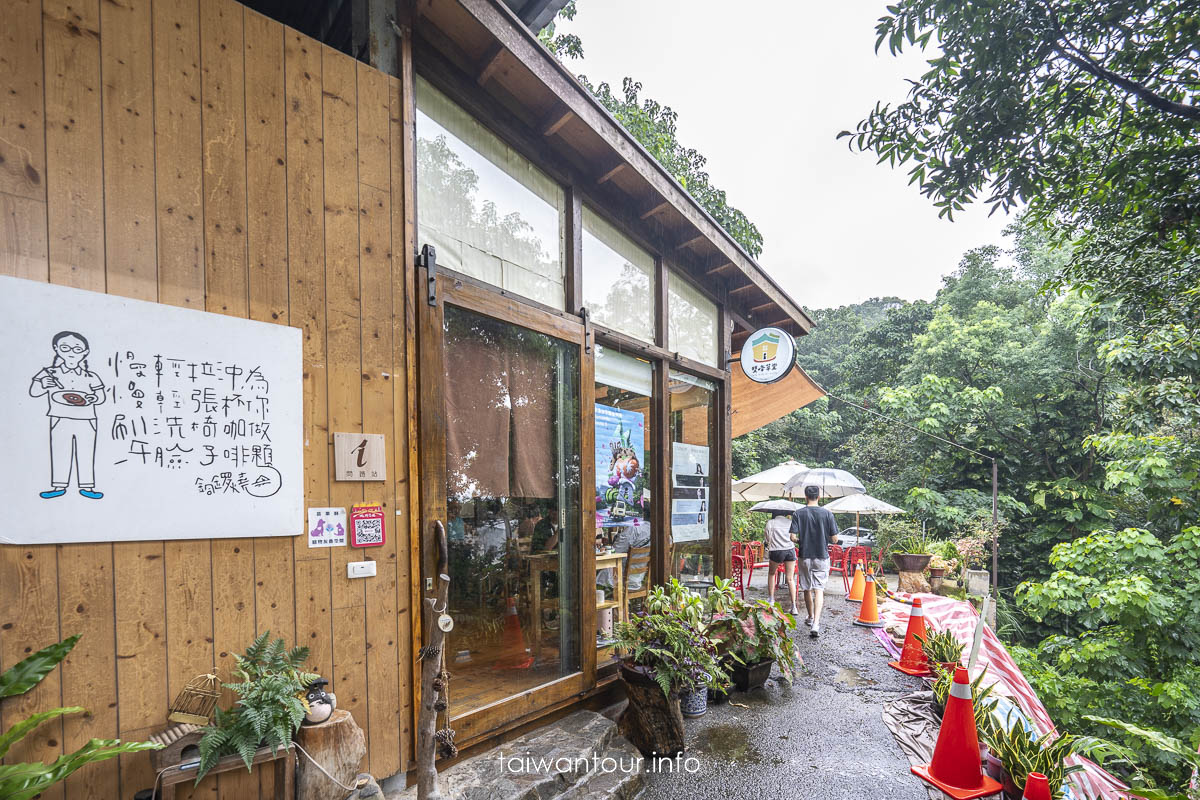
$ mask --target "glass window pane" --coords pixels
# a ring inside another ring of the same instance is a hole
[[[582,210],[583,234],[582,251],[583,301],[590,313],[592,321],[647,342],[654,342],[654,306],[655,262],[653,256],[640,248],[615,228],[585,206]]]
[[[580,670],[579,568],[581,551],[580,512],[579,368],[577,347],[539,333],[446,304],[445,311],[447,514],[451,578],[449,612],[456,624],[447,639],[447,667],[454,675],[454,714],[461,714]]]
[[[668,272],[668,349],[690,359],[712,366],[719,366],[718,307],[688,282],[673,272]]]
[[[417,202],[419,243],[436,246],[439,264],[555,308],[565,308],[563,242],[565,193],[560,186],[420,77],[416,80],[417,128]]]
[[[692,581],[711,582],[713,575],[713,520],[710,510],[713,457],[712,439],[715,419],[715,383],[673,370],[669,373],[671,464],[671,539],[673,544],[672,571],[683,582]]]
[[[636,609],[649,585],[650,549],[652,540],[650,472],[651,456],[651,402],[653,369],[650,363],[615,351],[607,347],[597,346],[595,396],[596,540],[597,553],[627,553],[622,567],[630,606]],[[597,647],[606,647],[610,642],[615,609],[598,610]],[[595,583],[608,601],[612,599],[616,569],[609,568],[598,572]],[[615,659],[616,652],[607,651],[607,655]]]

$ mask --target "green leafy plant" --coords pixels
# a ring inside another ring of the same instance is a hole
[[[160,748],[157,744],[146,742],[122,742],[118,740],[92,739],[75,751],[61,756],[49,765],[39,762],[19,762],[0,765],[0,796],[8,800],[29,800],[88,764],[109,759],[119,755]],[[0,674],[0,699],[21,695],[32,689],[63,660],[82,636],[75,635],[61,642],[50,645],[32,654]],[[69,714],[84,712],[83,707],[60,707],[32,715],[16,723],[0,734],[0,758],[4,757],[12,746],[45,722]]]
[[[936,665],[947,663],[957,663],[961,658],[964,647],[948,629],[931,633],[927,632],[927,637],[916,636],[927,659],[932,663]]]
[[[704,599],[689,591],[673,578],[669,586],[655,586],[649,591],[643,611],[638,612],[627,622],[618,623],[615,628],[615,645],[623,652],[626,665],[640,667],[655,680],[666,696],[683,691],[695,691],[704,687],[721,690],[729,686],[728,675],[719,657],[716,643],[706,632]]]
[[[796,626],[795,618],[783,612],[775,605],[764,600],[746,601],[735,597],[724,613],[715,614],[709,626],[709,632],[717,642],[722,654],[742,664],[750,665],[774,659],[786,681],[792,681],[799,662],[795,648],[790,637]]]
[[[1120,730],[1129,737],[1153,748],[1173,761],[1181,763],[1195,774],[1200,771],[1200,752],[1176,738],[1156,730],[1144,728],[1121,720],[1085,715],[1085,719],[1093,723]],[[1151,800],[1193,800],[1194,796],[1190,794],[1187,786],[1180,786],[1173,790],[1162,790],[1150,785],[1133,785],[1130,790],[1131,794]],[[1146,775],[1139,772],[1135,783],[1151,783]],[[1123,752],[1119,754],[1122,760],[1131,762],[1131,758]]]
[[[915,529],[905,534],[900,536],[893,542],[891,550],[894,553],[923,555],[932,554],[933,538],[918,529]]]
[[[201,758],[196,783],[224,756],[237,754],[250,771],[256,749],[266,744],[275,753],[281,747],[287,747],[307,712],[304,690],[318,675],[302,670],[310,652],[305,646],[287,649],[283,639],[270,640],[270,631],[265,631],[256,638],[243,655],[235,655],[236,665],[233,673],[239,680],[224,685],[240,697],[229,711],[218,709],[212,726],[206,728],[199,744]]]
[[[1001,762],[1011,781],[1022,792],[1030,772],[1039,772],[1047,777],[1054,800],[1060,800],[1063,796],[1063,785],[1069,775],[1083,770],[1083,766],[1078,764],[1068,766],[1065,762],[1067,758],[1080,753],[1083,743],[1079,738],[1069,734],[1058,735],[1054,732],[1049,732],[1035,739],[1018,722],[1005,731],[1000,725],[989,724],[984,728],[986,741],[990,750]]]

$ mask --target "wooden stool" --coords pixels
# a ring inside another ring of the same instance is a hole
[[[274,761],[274,800],[295,800],[295,749],[290,743],[286,749],[280,747],[274,755],[269,747],[262,747],[255,752],[252,764],[257,765]],[[163,772],[159,780],[161,788],[159,796],[163,800],[175,800],[175,785],[189,781],[194,781],[196,769],[181,769],[177,766],[172,766]],[[231,755],[220,759],[207,775],[211,775],[245,768],[245,764],[239,756]]]

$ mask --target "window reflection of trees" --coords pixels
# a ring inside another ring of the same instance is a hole
[[[649,307],[649,299],[651,295],[651,285],[650,276],[643,270],[625,261],[622,267],[620,277],[612,283],[602,303],[594,303],[591,309],[592,317],[606,326],[621,331],[636,331],[646,327],[648,318],[652,317],[652,311]]]
[[[558,241],[553,251],[549,250],[533,226],[517,210],[502,214],[493,198],[478,199],[480,176],[463,161],[459,151],[471,152],[463,142],[443,133],[431,138],[417,137],[417,175],[420,223],[461,242],[466,247],[471,247],[544,276],[558,276],[561,272]],[[521,186],[533,200],[541,202],[533,193]]]

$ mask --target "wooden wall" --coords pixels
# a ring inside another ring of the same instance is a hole
[[[227,0],[6,0],[0,32],[0,273],[298,327],[303,330],[306,503],[318,506],[380,500],[387,508],[388,544],[371,550],[308,549],[303,538],[259,538],[20,547],[0,545],[0,670],[36,649],[77,632],[85,635],[70,657],[31,694],[0,706],[0,729],[36,709],[81,704],[92,712],[44,726],[8,755],[9,760],[49,760],[93,737],[141,739],[164,723],[167,705],[190,676],[216,667],[222,675],[259,630],[310,646],[314,665],[369,735],[368,769],[381,777],[406,768],[412,744],[409,498],[409,339],[405,322],[407,261],[405,123],[411,124],[400,82]],[[331,431],[387,433],[389,481],[379,485],[331,481]],[[154,782],[146,754],[91,766],[45,797],[125,799]],[[259,776],[232,772],[201,784],[194,796],[242,799],[257,796]],[[349,581],[344,564],[361,557],[378,559],[378,577]],[[150,530],[170,520],[138,520]]]

